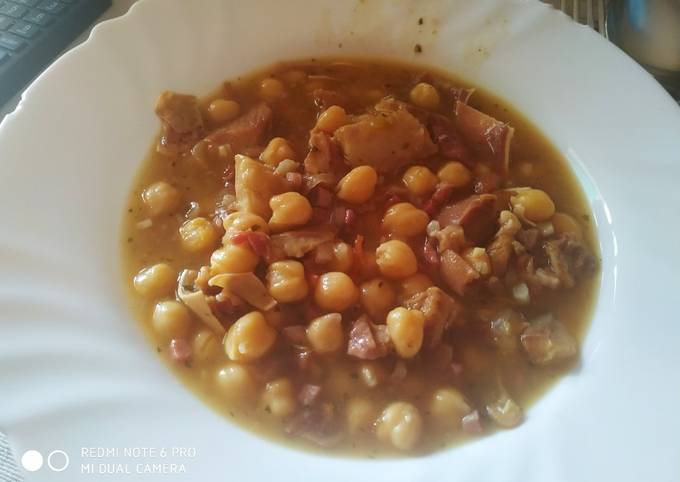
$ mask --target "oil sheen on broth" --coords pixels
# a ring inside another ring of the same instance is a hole
[[[125,282],[134,312],[157,353],[190,389],[230,420],[267,437],[330,453],[376,456],[425,453],[525,422],[524,410],[555,381],[574,367],[597,290],[597,247],[589,209],[578,183],[561,156],[528,120],[495,97],[438,71],[410,65],[334,59],[285,63],[226,83],[203,100],[164,92],[156,107],[163,127],[134,182],[124,217],[122,240]],[[509,169],[503,149],[509,141]]]

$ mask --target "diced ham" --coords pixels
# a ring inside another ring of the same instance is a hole
[[[285,175],[286,182],[287,182],[291,191],[299,191],[303,184],[303,179],[301,174],[296,172],[287,172]]]
[[[455,322],[462,310],[462,305],[438,287],[430,287],[425,290],[412,296],[404,302],[404,306],[409,309],[421,311],[425,318],[426,341],[425,344],[430,347],[434,347],[440,343],[444,332]]]
[[[446,117],[439,115],[434,115],[430,117],[429,126],[433,139],[437,146],[441,156],[447,159],[457,160],[470,168],[474,167],[475,163],[471,152],[460,135],[456,130],[452,122]]]
[[[234,152],[241,152],[246,148],[252,147],[261,144],[264,135],[270,127],[272,121],[273,113],[272,109],[264,102],[260,102],[252,107],[242,115],[225,126],[214,131],[205,138],[207,140],[216,144],[230,144]]]
[[[443,205],[448,201],[454,189],[452,185],[444,183],[439,183],[436,188],[430,199],[424,204],[423,210],[431,217],[435,216],[441,207]]]
[[[443,252],[441,256],[441,263],[440,272],[442,277],[448,286],[458,295],[463,296],[469,284],[479,279],[480,275],[466,260],[454,251],[449,249]]]
[[[346,208],[343,220],[345,226],[350,228],[354,226],[356,223],[358,218],[356,213],[353,209],[349,208]]]
[[[496,196],[489,194],[484,194],[480,195],[474,195],[450,205],[444,207],[436,218],[442,228],[452,224],[456,224],[462,226],[466,238],[478,245],[486,244],[485,242],[491,237],[496,230],[497,224]]]
[[[341,127],[335,131],[333,138],[339,143],[347,163],[351,166],[370,165],[380,173],[392,173],[407,164],[429,156],[436,152],[436,147],[433,143],[426,128],[421,124],[419,120],[405,109],[379,111],[359,116],[355,122]]]
[[[333,202],[333,194],[330,189],[323,185],[319,184],[309,191],[308,196],[311,206],[316,207],[327,208],[331,206]]]
[[[174,361],[181,362],[185,362],[190,359],[192,354],[192,350],[190,345],[186,339],[182,338],[172,339],[170,343],[170,350],[171,356]]]
[[[317,444],[322,447],[330,447],[337,444],[342,438],[342,432],[339,428],[335,411],[333,405],[329,403],[317,403],[312,406],[304,407],[289,419],[284,428],[284,432],[291,436],[299,436],[309,440]]]
[[[401,197],[399,195],[393,194],[386,200],[384,205],[385,209],[389,208],[390,207],[401,202],[403,202]]]
[[[366,316],[362,316],[354,322],[349,334],[349,339],[347,351],[348,355],[361,359],[373,360],[387,355],[389,348],[389,336],[385,325],[373,325]]]
[[[552,316],[548,314],[540,317],[532,321],[524,331],[520,337],[521,342],[526,352],[531,363],[538,365],[546,365],[573,357],[577,351],[577,346],[576,342],[566,329],[563,324]]]
[[[456,126],[466,140],[469,145],[476,149],[478,153],[493,164],[496,171],[502,175],[507,175],[510,155],[510,146],[514,131],[512,127],[485,114],[460,101],[455,102]]]
[[[439,254],[437,250],[437,245],[434,239],[428,236],[425,239],[423,246],[423,258],[425,262],[430,268],[434,269],[438,269],[440,265],[440,258]]]
[[[321,392],[321,386],[312,384],[305,384],[300,390],[298,394],[298,401],[304,406],[310,406],[314,404],[318,399]]]
[[[247,243],[255,254],[265,259],[269,258],[270,246],[270,238],[266,233],[258,231],[240,231],[231,235],[230,239],[233,244],[242,244]]]
[[[287,257],[301,258],[307,253],[313,250],[321,244],[331,241],[335,238],[335,229],[327,225],[323,225],[304,229],[285,232],[271,236],[271,244],[273,249],[281,251]]]

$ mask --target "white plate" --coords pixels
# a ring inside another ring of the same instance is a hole
[[[150,480],[151,475],[137,474],[138,464],[184,464],[186,472],[169,480],[380,480],[461,480],[586,481],[677,481],[680,476],[677,436],[680,431],[678,277],[680,146],[680,109],[643,70],[597,35],[538,2],[488,0],[466,1],[311,1],[146,0],[136,4],[127,16],[98,26],[89,40],[53,65],[28,90],[19,109],[0,128],[2,215],[0,234],[0,428],[8,434],[15,452],[64,450],[71,465],[60,473],[45,467],[27,476],[27,480],[70,481],[98,479],[99,463],[128,464],[129,475],[108,476],[109,480]],[[124,201],[134,174],[158,126],[151,107],[163,88],[205,94],[222,80],[278,60],[314,55],[370,55],[408,59],[446,68],[505,97],[541,127],[567,157],[584,185],[596,218],[603,259],[602,291],[584,348],[582,370],[565,378],[530,410],[524,426],[426,457],[376,461],[333,458],[289,449],[247,433],[217,415],[184,388],[159,361],[128,312],[122,288],[118,240]],[[84,456],[82,448],[119,448],[118,457]],[[156,448],[157,456],[124,457],[124,448]],[[195,448],[195,457],[173,455],[172,447]],[[51,464],[60,469],[64,455],[55,454]],[[423,54],[414,54],[414,43],[422,44]]]

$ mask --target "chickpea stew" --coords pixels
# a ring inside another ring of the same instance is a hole
[[[363,456],[426,453],[501,428],[513,428],[524,421],[524,409],[551,384],[574,366],[598,286],[597,247],[588,207],[575,178],[562,158],[528,121],[494,97],[443,74],[414,66],[382,62],[318,60],[282,64],[223,84],[215,93],[203,99],[172,92],[161,93],[155,108],[162,128],[132,190],[124,219],[123,259],[133,307],[155,348],[184,382],[225,416],[257,432],[308,447]]]

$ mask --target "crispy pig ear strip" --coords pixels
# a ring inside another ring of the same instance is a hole
[[[508,171],[510,154],[510,146],[514,131],[512,127],[457,100],[455,106],[456,126],[471,146],[491,160],[500,174],[506,175]]]
[[[278,303],[270,295],[266,287],[259,278],[252,273],[230,273],[226,274],[222,274],[212,277],[207,283],[211,286],[218,286],[229,293],[240,298],[259,310],[266,311],[271,310]]]
[[[205,294],[199,289],[195,288],[194,282],[198,274],[196,270],[191,270],[187,269],[182,271],[179,277],[179,281],[177,290],[177,294],[181,301],[202,321],[218,334],[223,335],[225,330],[220,321],[216,318],[207,302]]]
[[[253,213],[258,215],[265,219],[269,219],[272,213],[269,205],[269,201],[273,196],[286,191],[286,186],[282,178],[274,174],[274,172],[263,164],[247,156],[237,154],[235,157],[235,190],[236,200],[240,211]]]

